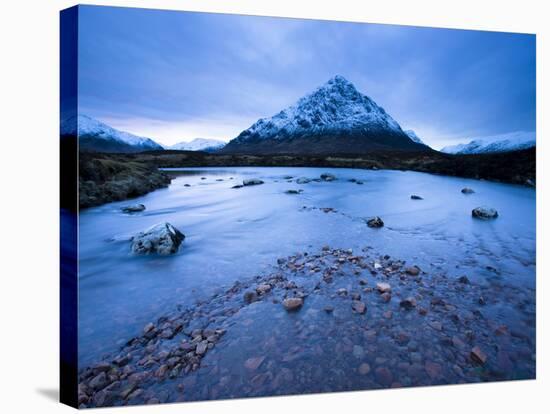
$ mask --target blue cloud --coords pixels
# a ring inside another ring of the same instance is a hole
[[[535,35],[290,19],[108,7],[80,6],[79,47],[79,94],[81,111],[135,133],[151,136],[166,144],[199,136],[226,139],[232,138],[260,117],[271,116],[337,74],[343,75],[383,107],[406,129],[414,129],[423,140],[437,148],[470,138],[522,130],[535,130]]]

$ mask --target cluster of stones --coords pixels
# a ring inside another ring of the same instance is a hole
[[[78,399],[80,408],[130,404],[135,403],[159,403],[154,395],[146,391],[147,386],[154,382],[158,382],[179,377],[199,368],[203,357],[214,347],[224,333],[225,329],[195,329],[187,334],[183,330],[188,321],[184,317],[173,319],[161,318],[157,324],[149,323],[144,327],[142,335],[133,339],[114,357],[87,368],[82,371],[79,376],[79,392]],[[177,336],[183,338],[169,346],[163,346],[164,342],[169,342]]]
[[[201,362],[212,348],[224,346],[223,334],[233,326],[232,317],[245,307],[265,300],[277,305],[300,320],[305,309],[315,305],[307,299],[313,295],[320,295],[331,300],[320,309],[329,316],[346,306],[357,319],[356,328],[364,330],[365,343],[353,344],[350,349],[354,358],[358,359],[357,372],[361,377],[372,378],[373,386],[388,387],[412,384],[398,382],[403,370],[413,376],[424,375],[429,383],[443,383],[447,380],[469,382],[487,378],[500,378],[494,374],[481,378],[496,367],[502,372],[513,364],[507,354],[491,338],[491,334],[506,341],[521,341],[516,337],[511,338],[507,327],[486,320],[479,309],[487,303],[478,287],[465,275],[453,279],[443,275],[429,275],[419,267],[390,257],[373,255],[367,246],[359,255],[350,249],[334,249],[325,245],[318,254],[302,253],[278,259],[273,271],[248,280],[235,282],[230,288],[185,310],[179,310],[145,326],[141,335],[129,341],[116,355],[80,372],[79,400],[82,407],[165,402],[154,390],[154,384],[169,380],[177,381],[201,368]],[[390,333],[396,349],[409,349],[411,362],[404,363],[396,356],[396,364],[390,364],[382,357],[367,362],[361,358],[380,334],[371,321],[374,315],[392,323]],[[256,382],[272,376],[258,371],[265,367],[274,367],[269,355],[262,354],[246,359],[244,369],[255,372]],[[439,345],[426,350],[432,355],[425,358],[417,342],[431,341]],[[460,309],[453,298],[467,298],[474,310]],[[408,328],[412,316],[424,329],[412,331]],[[352,281],[353,289],[336,287],[339,280]],[[323,335],[323,325],[314,327]],[[298,280],[311,281],[300,286]],[[478,366],[491,367],[479,371]],[[293,360],[290,354],[284,360]]]

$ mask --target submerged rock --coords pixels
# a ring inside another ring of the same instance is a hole
[[[470,282],[468,277],[464,275],[458,278],[458,281],[463,284],[469,284]]]
[[[256,291],[249,290],[244,292],[243,297],[244,301],[249,304],[256,301],[258,299],[258,295]]]
[[[416,195],[412,195],[409,197],[413,200],[423,200],[423,197]]]
[[[312,181],[308,178],[300,177],[302,178],[298,178],[296,181],[297,184],[306,184],[311,182]]]
[[[366,304],[358,300],[354,300],[352,303],[352,310],[360,314],[364,314],[366,311]]]
[[[375,228],[380,228],[384,226],[384,223],[380,217],[376,216],[368,220],[367,223],[368,227]]]
[[[155,225],[133,237],[131,243],[131,249],[134,254],[151,254],[168,255],[176,253],[180,245],[185,238],[185,235],[169,223],[166,222]]]
[[[336,176],[330,173],[324,173],[320,175],[320,178],[325,181],[332,181],[336,180]]]
[[[414,265],[414,266],[409,267],[405,269],[406,274],[413,276],[415,276],[419,275],[420,271],[420,269],[418,266]]]
[[[405,309],[408,310],[409,310],[415,307],[417,303],[414,297],[409,297],[400,301],[400,306]]]
[[[253,179],[247,179],[243,180],[243,186],[248,186],[259,185],[264,184],[264,181],[261,180],[256,178],[251,178]]]
[[[388,368],[384,367],[379,367],[375,370],[375,374],[376,380],[379,384],[383,386],[388,387],[392,384],[393,380],[393,376],[391,371]]]
[[[131,205],[128,205],[121,208],[121,210],[125,213],[131,213],[144,211],[146,209],[145,205],[141,204],[135,204]]]
[[[476,192],[473,189],[466,187],[461,190],[461,192],[464,194],[472,194]]]
[[[245,185],[241,185],[237,184],[238,185],[235,185],[230,188],[235,189],[243,188],[244,186]]]
[[[291,189],[284,192],[287,194],[293,195],[297,194],[299,194],[304,190],[297,190]]]
[[[246,368],[252,371],[258,369],[265,359],[265,356],[260,356],[258,357],[252,357],[246,360],[244,364]]]
[[[487,355],[477,346],[476,346],[471,350],[470,357],[474,362],[475,362],[479,364],[484,364],[487,360]]]
[[[498,212],[494,208],[484,207],[477,207],[472,210],[472,217],[485,220],[497,218],[498,216]]]
[[[363,363],[359,366],[358,370],[359,374],[364,375],[368,375],[371,370],[370,365],[367,363]]]

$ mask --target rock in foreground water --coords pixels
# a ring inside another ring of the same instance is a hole
[[[139,233],[132,238],[131,245],[132,252],[136,254],[151,254],[168,255],[176,253],[180,245],[185,238],[185,235],[169,223],[165,222],[155,225],[144,231]]]
[[[413,200],[423,200],[423,197],[422,197],[418,195],[414,195],[414,194],[409,197]]]
[[[464,194],[472,194],[476,192],[473,189],[466,187],[461,190],[461,192]]]
[[[494,208],[484,207],[477,207],[472,210],[472,217],[485,220],[497,218],[498,216],[498,212]]]

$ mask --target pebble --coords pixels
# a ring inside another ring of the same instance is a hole
[[[267,284],[261,284],[256,288],[256,292],[261,295],[265,295],[267,293],[271,290],[271,285]]]
[[[208,348],[208,341],[206,340],[202,340],[204,341],[199,342],[196,348],[195,353],[198,355],[204,355],[206,352]]]
[[[284,300],[283,299],[283,304],[284,308],[288,311],[295,311],[301,308],[303,304],[303,298],[294,297],[292,298],[288,298]]]
[[[420,268],[417,266],[412,266],[407,268],[406,268],[405,272],[409,275],[413,276],[417,276],[420,272]]]
[[[352,303],[352,309],[356,312],[360,314],[364,314],[366,311],[366,307],[365,303],[362,302],[357,300],[354,300]]]
[[[101,372],[91,380],[88,384],[92,389],[97,390],[104,388],[108,383],[108,381],[107,376],[105,372]]]
[[[390,301],[392,296],[391,293],[387,292],[386,292],[382,294],[381,293],[381,297],[383,301],[387,303],[388,302]]]
[[[358,370],[359,374],[364,375],[368,375],[371,370],[370,365],[367,363],[363,363],[359,366]]]
[[[243,295],[244,302],[249,304],[256,301],[258,298],[257,292],[255,291],[246,291]]]
[[[153,323],[149,323],[146,325],[145,326],[143,330],[144,333],[148,333],[154,329],[154,325]]]
[[[410,340],[410,335],[409,335],[405,332],[401,332],[403,331],[399,332],[398,332],[395,337],[395,341],[400,345],[406,345]]]
[[[433,380],[440,378],[442,370],[442,368],[440,364],[434,362],[428,361],[425,364],[425,369],[430,378]]]
[[[378,367],[375,371],[376,380],[379,384],[387,387],[391,386],[391,385],[393,381],[393,377],[392,373],[388,368],[384,367]]]
[[[470,353],[470,358],[475,362],[479,364],[484,364],[487,360],[487,356],[478,346],[474,346],[476,347],[473,347]]]
[[[400,301],[400,306],[405,309],[407,310],[411,310],[412,308],[416,307],[416,299],[413,297],[409,297]]]
[[[443,328],[442,323],[438,321],[429,321],[428,324],[430,327],[438,331],[441,331]]]
[[[377,289],[380,293],[391,292],[391,285],[387,283],[383,282],[380,282],[376,284],[376,287]]]
[[[458,278],[459,283],[465,284],[469,284],[470,282],[468,277],[464,275]]]
[[[353,352],[353,356],[359,359],[363,358],[364,354],[364,350],[362,346],[356,345],[355,346],[354,344],[352,354]]]

